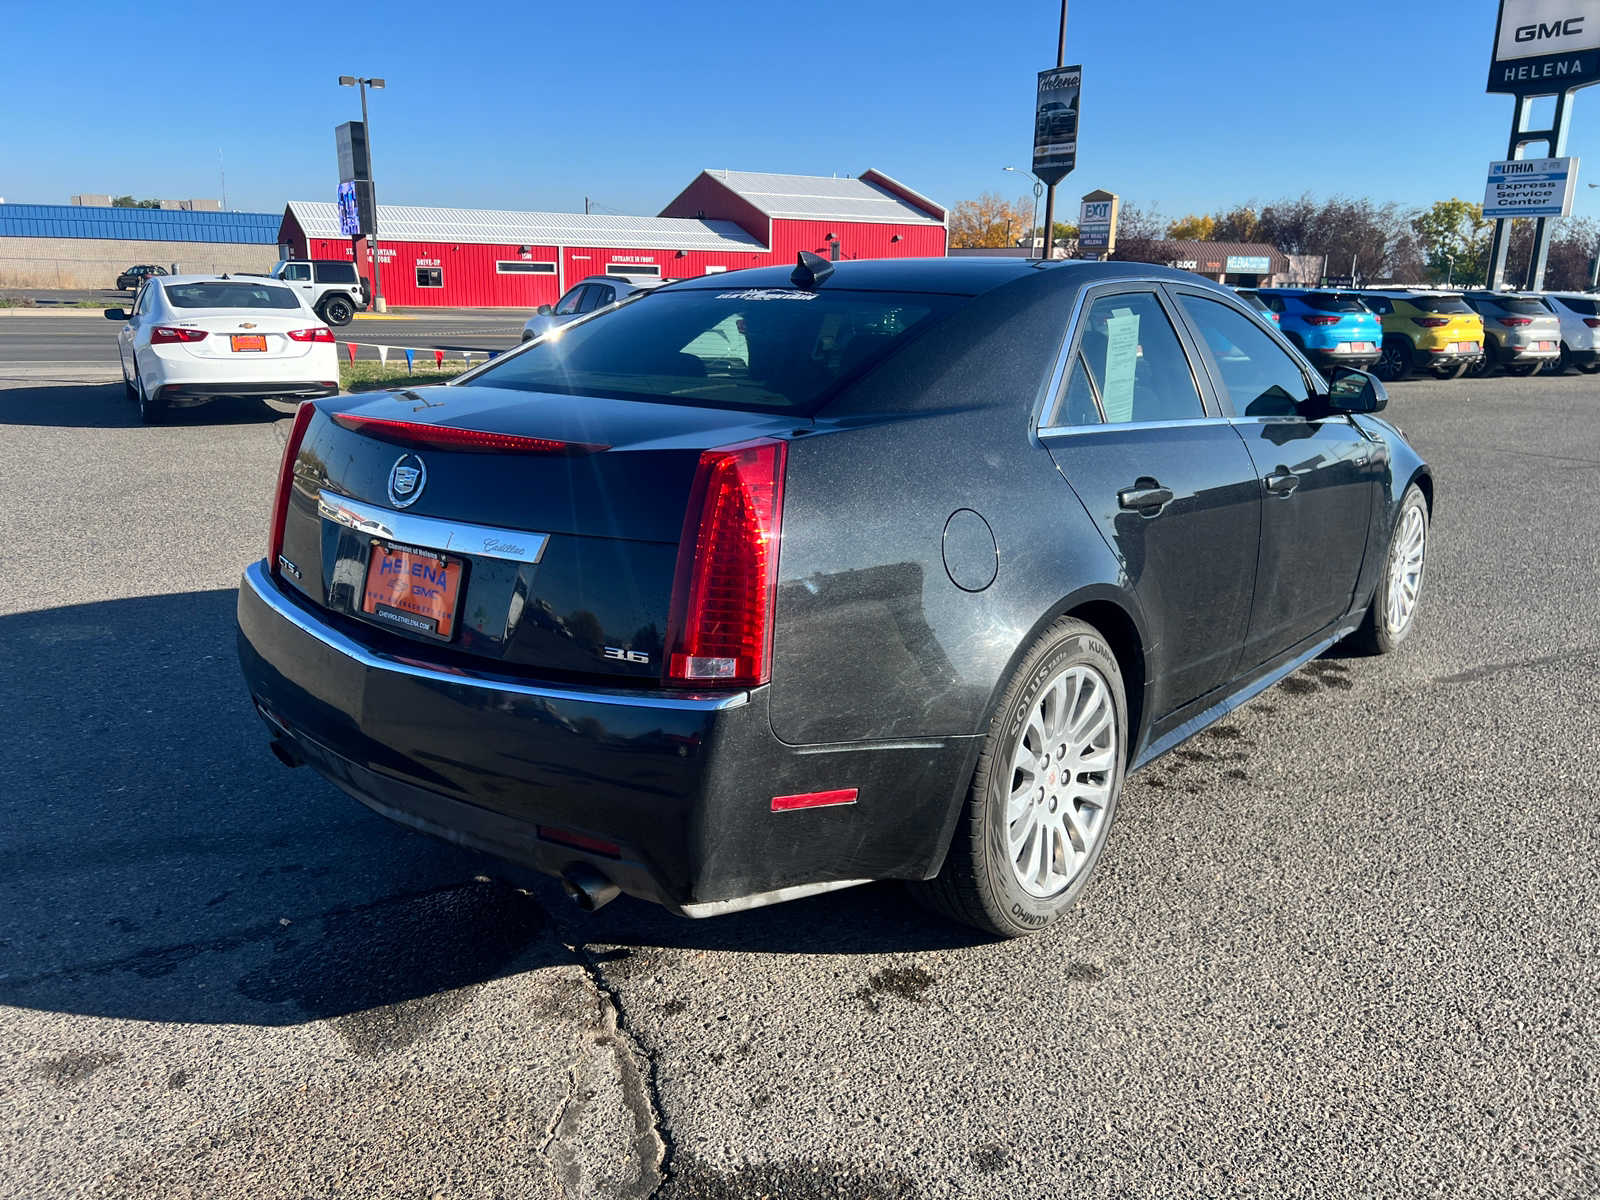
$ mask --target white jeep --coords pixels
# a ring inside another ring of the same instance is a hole
[[[369,290],[366,280],[358,274],[353,263],[339,260],[282,260],[275,264],[270,274],[272,278],[291,284],[299,290],[305,303],[331,326],[342,326],[349,323],[356,312],[366,310],[369,302]]]

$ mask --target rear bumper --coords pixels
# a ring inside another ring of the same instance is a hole
[[[254,704],[276,737],[343,790],[382,814],[407,825],[556,875],[579,863],[593,867],[631,895],[698,917],[875,879],[926,877],[938,869],[958,798],[978,749],[974,738],[800,747],[783,744],[771,733],[765,688],[725,695],[689,695],[533,684],[520,679],[441,668],[369,650],[334,618],[285,592],[257,562],[241,581],[238,610],[240,661]],[[857,788],[855,804],[773,812],[773,797]]]
[[[1368,350],[1357,350],[1350,348],[1355,344],[1346,342],[1324,347],[1308,346],[1303,353],[1318,367],[1341,365],[1363,368],[1377,362],[1381,353],[1378,349]]]
[[[160,400],[173,405],[197,404],[224,397],[276,397],[302,399],[320,398],[339,394],[338,386],[319,381],[289,381],[280,383],[240,382],[181,383],[163,385],[158,388]]]

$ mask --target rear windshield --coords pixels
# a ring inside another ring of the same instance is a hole
[[[1369,311],[1359,297],[1347,294],[1308,293],[1300,295],[1298,299],[1309,307],[1326,312],[1359,313]]]
[[[1486,297],[1485,302],[1509,313],[1533,316],[1549,315],[1551,310],[1546,307],[1542,300],[1532,297]]]
[[[1459,296],[1412,295],[1401,298],[1407,303],[1424,312],[1445,314],[1462,313],[1471,313],[1471,309]]]
[[[262,284],[250,284],[239,282],[200,282],[169,286],[164,290],[169,303],[178,308],[233,308],[294,310],[300,307],[296,294],[288,289]]]
[[[1560,297],[1557,302],[1578,314],[1589,316],[1600,315],[1600,299],[1569,297]]]
[[[487,369],[472,382],[487,386],[745,410],[813,414],[841,386],[908,341],[915,331],[962,303],[966,297],[944,295],[756,288],[748,289],[701,289],[647,293],[594,319],[573,325]]]

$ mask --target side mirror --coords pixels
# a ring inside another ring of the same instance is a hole
[[[541,304],[536,311],[536,315],[542,315],[547,316],[553,314],[553,306],[549,304]]]
[[[104,310],[103,314],[106,319],[116,321],[125,321],[129,318],[127,312],[121,308],[109,308]]]
[[[1331,373],[1328,400],[1329,409],[1338,412],[1376,413],[1385,409],[1389,400],[1385,385],[1372,373],[1351,367],[1337,366]]]

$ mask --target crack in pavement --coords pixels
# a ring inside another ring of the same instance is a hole
[[[553,1118],[538,1152],[556,1175],[563,1194],[572,1198],[645,1200],[658,1194],[669,1178],[673,1145],[661,1104],[655,1059],[629,1027],[620,992],[606,979],[596,959],[582,943],[562,941],[591,988],[596,1004],[596,1020],[586,1035],[588,1045],[579,1044],[569,1070],[567,1093]],[[594,1135],[584,1133],[586,1115],[600,1097],[597,1087],[585,1087],[596,1051],[614,1065],[610,1080],[619,1090],[621,1103],[632,1119],[627,1157],[635,1163],[636,1173],[628,1183],[597,1178],[593,1169],[597,1155]],[[589,1162],[581,1155],[589,1150]]]

